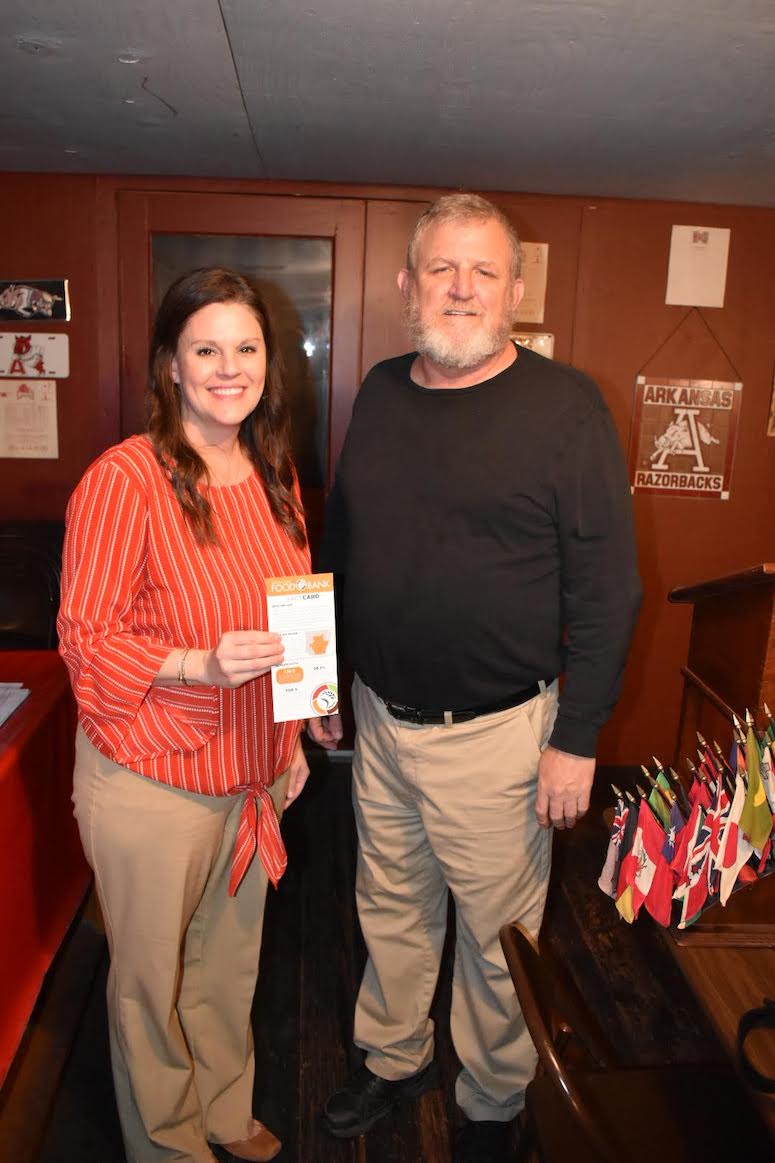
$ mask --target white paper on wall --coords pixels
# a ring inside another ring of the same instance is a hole
[[[525,294],[517,310],[515,322],[542,324],[544,320],[548,265],[549,243],[521,242],[523,256],[522,277],[525,284]]]
[[[672,232],[665,304],[693,306],[723,307],[724,303],[728,255],[731,230],[727,228],[673,225]]]
[[[53,380],[26,381],[14,379],[0,380],[0,457],[39,459],[56,459],[58,455],[56,384]]]

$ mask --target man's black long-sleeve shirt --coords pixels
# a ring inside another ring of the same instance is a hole
[[[344,628],[349,654],[358,675],[383,698],[427,710],[461,710],[497,702],[543,678],[567,675],[551,745],[569,753],[593,756],[598,732],[614,705],[640,597],[627,477],[613,421],[595,384],[578,371],[520,348],[516,362],[493,378],[464,389],[426,389],[411,381],[412,354],[378,364],[368,375],[359,394],[328,507],[322,565],[345,576]]]

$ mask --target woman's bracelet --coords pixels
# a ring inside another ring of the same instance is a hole
[[[186,677],[185,668],[186,659],[190,651],[190,648],[185,648],[181,653],[178,664],[178,682],[183,685],[188,686],[189,683]]]

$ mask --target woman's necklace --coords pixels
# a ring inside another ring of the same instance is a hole
[[[246,479],[252,473],[252,465],[241,446],[238,442],[230,451],[211,446],[206,450],[200,450],[208,470],[210,486],[228,486],[240,483]]]

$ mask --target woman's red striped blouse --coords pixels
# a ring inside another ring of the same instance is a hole
[[[212,686],[152,686],[153,680],[170,650],[182,647],[211,649],[226,630],[266,630],[265,577],[309,572],[309,552],[296,546],[273,518],[260,477],[255,473],[239,484],[209,489],[218,545],[198,546],[146,437],[135,436],[110,449],[87,470],[68,504],[59,621],[60,651],[68,667],[83,729],[94,746],[115,761],[151,779],[204,795],[246,794],[233,860],[230,889],[233,894],[256,851],[275,885],[287,865],[276,814],[266,788],[288,767],[301,728],[298,722],[274,724],[269,674],[231,690]]]

